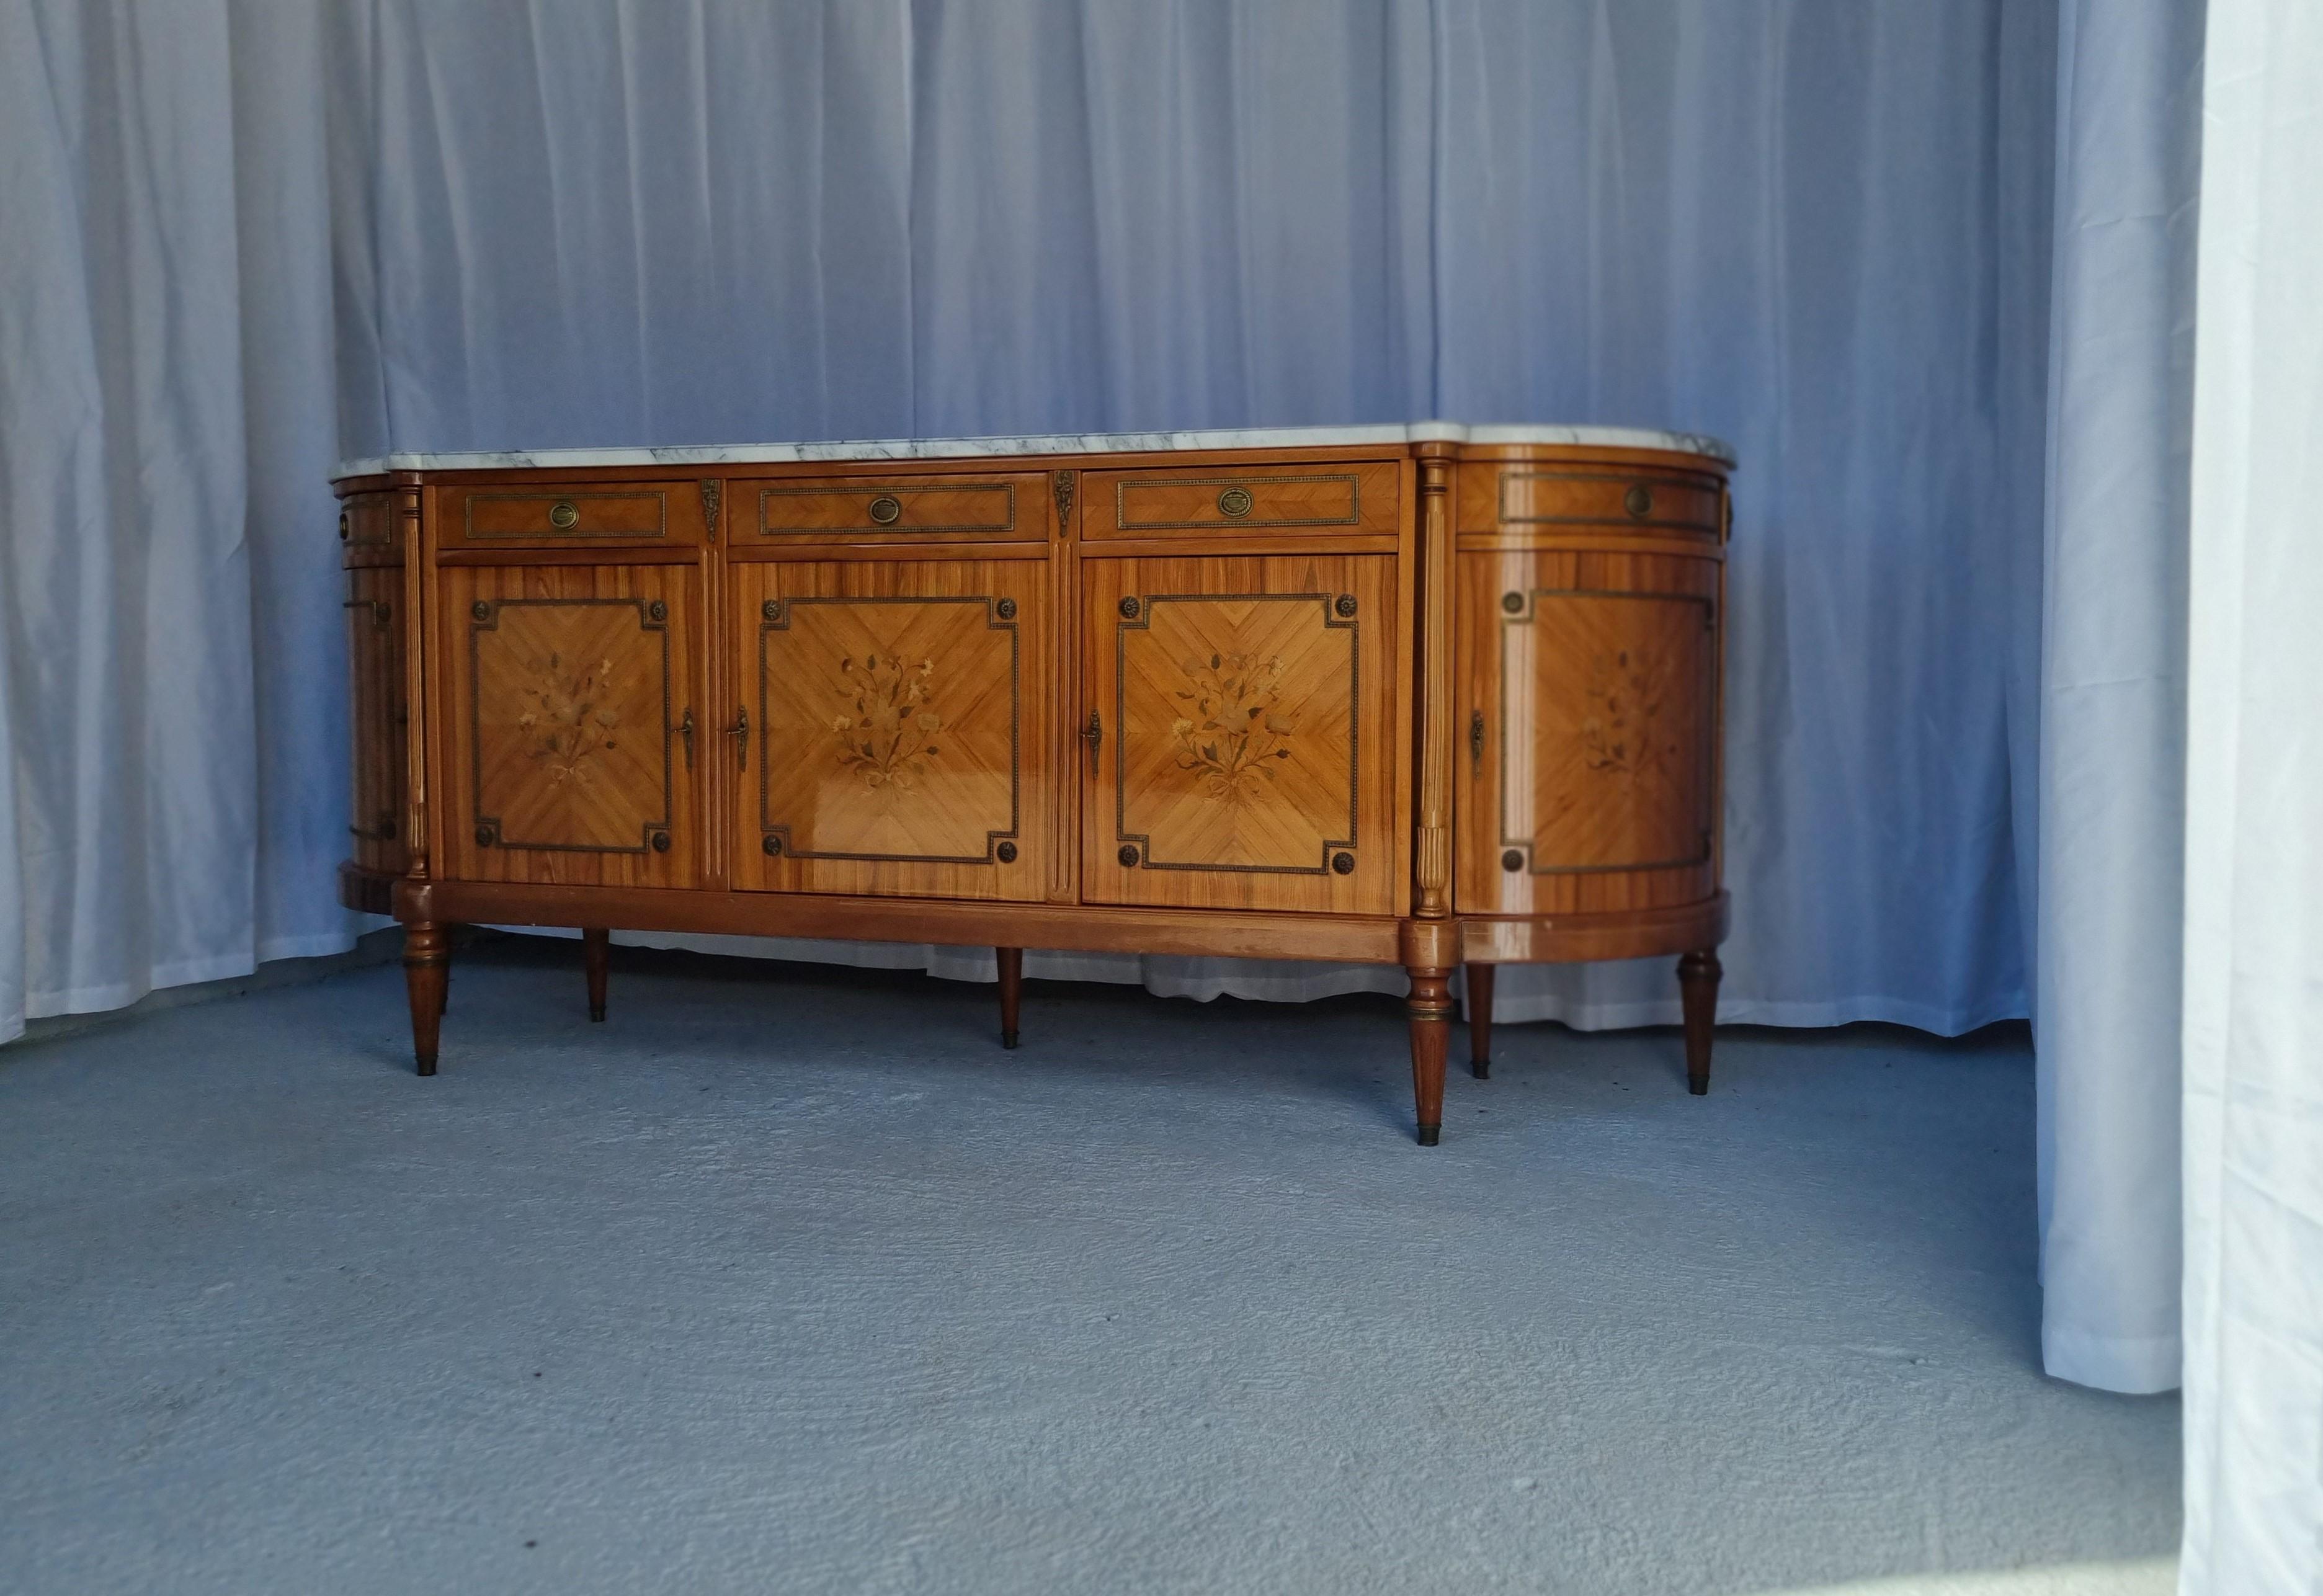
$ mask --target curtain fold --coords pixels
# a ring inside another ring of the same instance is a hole
[[[2066,0],[2060,9],[2056,225],[2049,356],[2050,417],[2039,715],[2036,1052],[2045,1367],[2064,1379],[2126,1392],[2166,1390],[2179,1383],[2179,1001],[2183,864],[2186,556],[2203,15],[2201,0],[2126,7],[2091,0]]]
[[[2194,394],[2188,703],[2183,1041],[2187,1505],[2181,1580],[2187,1596],[2307,1596],[2323,1587],[2323,720],[2317,685],[2323,681],[2323,535],[2314,512],[2323,463],[2323,320],[2314,292],[2323,275],[2323,225],[2313,203],[2323,162],[2323,14],[2305,0],[2209,0],[2199,236],[2199,344]]]

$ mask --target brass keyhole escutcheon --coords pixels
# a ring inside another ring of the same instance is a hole
[[[1501,602],[1503,612],[1512,615],[1520,614],[1524,607],[1524,599],[1520,592],[1511,592],[1504,594]]]
[[[1504,871],[1513,873],[1520,871],[1524,866],[1524,856],[1520,850],[1510,848],[1502,853],[1501,863]]]
[[[1334,604],[1334,611],[1340,619],[1352,619],[1356,614],[1358,606],[1355,597],[1352,594],[1343,594],[1338,596]]]
[[[1653,496],[1649,488],[1642,484],[1635,484],[1629,488],[1624,498],[1625,508],[1631,518],[1643,518],[1650,513],[1653,506]]]
[[[1139,850],[1134,845],[1124,844],[1117,851],[1118,861],[1123,867],[1134,867],[1139,862]]]
[[[1005,621],[1015,619],[1017,612],[1017,605],[1015,601],[1010,598],[1004,598],[997,601],[995,607],[995,611],[998,619]]]
[[[1134,596],[1120,599],[1117,610],[1124,619],[1135,619],[1140,613],[1140,600]]]
[[[549,513],[549,519],[553,527],[561,530],[570,529],[578,524],[579,513],[576,507],[571,503],[560,501],[552,508]]]
[[[1353,874],[1356,867],[1354,856],[1348,852],[1342,851],[1334,854],[1331,859],[1331,867],[1334,873],[1344,876]]]
[[[996,846],[996,855],[999,862],[1003,864],[1014,863],[1017,857],[1018,851],[1014,842],[1003,841]]]
[[[1248,516],[1253,506],[1253,498],[1247,489],[1237,486],[1227,488],[1219,494],[1217,502],[1220,513],[1231,518],[1240,518]]]
[[[900,501],[893,496],[884,495],[872,500],[868,507],[868,514],[875,522],[882,526],[891,525],[899,519],[902,510]]]
[[[767,835],[762,838],[762,852],[769,857],[779,857],[783,851],[783,839],[777,835]]]

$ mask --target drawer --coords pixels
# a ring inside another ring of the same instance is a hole
[[[1721,516],[1720,491],[1713,482],[1673,472],[1479,465],[1464,467],[1461,497],[1463,530],[1575,525],[1622,526],[1719,535]]]
[[[1006,477],[891,477],[740,483],[742,502],[756,504],[751,534],[759,538],[875,540],[888,538],[1047,539],[1047,480],[1035,472]]]
[[[1327,462],[1307,466],[1217,467],[1085,473],[1087,490],[1080,532],[1087,538],[1148,538],[1182,533],[1345,534],[1395,533],[1399,516],[1400,467],[1394,463]]]
[[[718,483],[686,482],[546,484],[450,489],[444,493],[442,518],[445,546],[519,544],[557,546],[592,543],[699,543],[718,499]]]
[[[353,568],[399,564],[402,555],[396,510],[396,495],[387,491],[350,494],[341,501],[337,525],[343,566]]]

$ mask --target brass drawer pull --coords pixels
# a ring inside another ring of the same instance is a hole
[[[746,707],[738,708],[738,719],[734,727],[728,733],[737,738],[738,758],[738,769],[747,769],[749,732],[749,724]]]
[[[1081,734],[1088,748],[1090,775],[1093,778],[1099,774],[1099,752],[1104,734],[1099,712],[1094,709],[1090,711],[1087,724]]]
[[[1482,710],[1473,710],[1467,734],[1472,762],[1472,780],[1482,776],[1482,761],[1486,734],[1485,720]]]
[[[694,749],[695,722],[694,714],[690,706],[684,712],[677,729],[684,742],[685,767],[690,771],[694,766]]]
[[[1653,507],[1653,495],[1650,489],[1643,484],[1635,484],[1629,488],[1624,497],[1624,507],[1631,517],[1642,519],[1651,513]]]
[[[873,521],[883,527],[892,525],[900,518],[902,508],[898,500],[891,495],[883,495],[870,501],[868,514]]]
[[[561,501],[553,506],[549,513],[549,519],[552,526],[560,530],[567,530],[576,526],[580,518],[577,508],[569,501]]]
[[[1235,485],[1221,491],[1217,500],[1217,508],[1221,514],[1232,518],[1241,518],[1249,515],[1255,502],[1248,489]]]

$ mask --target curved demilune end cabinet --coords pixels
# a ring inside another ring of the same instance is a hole
[[[1024,947],[1404,964],[1419,1140],[1437,1140],[1455,971],[1465,966],[1474,1074],[1488,1075],[1492,975],[1501,963],[1677,957],[1690,1087],[1705,1091],[1727,901],[1720,882],[1722,637],[1730,455],[1712,441],[1673,434],[1442,427],[1284,433],[691,451],[678,465],[653,454],[401,457],[350,465],[337,482],[352,691],[353,808],[341,901],[401,922],[418,1073],[436,1071],[452,926],[467,922],[581,927],[592,1019],[603,1017],[610,928],[992,945],[999,951],[1003,1045],[1015,1045]]]

